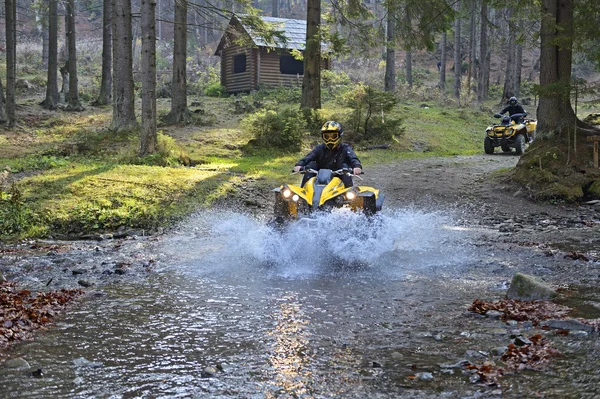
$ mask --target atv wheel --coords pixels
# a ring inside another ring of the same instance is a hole
[[[371,216],[375,214],[377,210],[376,203],[376,198],[374,194],[367,196],[364,197],[363,202],[363,213],[367,216]]]
[[[484,150],[486,154],[493,154],[494,152],[494,146],[492,141],[489,137],[485,137],[484,142]]]
[[[506,145],[502,145],[501,148],[503,152],[507,153],[512,151],[513,150],[509,147],[511,146]]]
[[[524,151],[525,147],[525,139],[524,135],[520,134],[516,137],[515,142],[515,146],[516,154],[518,155],[522,155]]]

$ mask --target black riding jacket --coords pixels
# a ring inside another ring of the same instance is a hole
[[[502,115],[506,113],[508,110],[509,116],[511,116],[515,114],[521,114],[525,113],[525,111],[523,107],[519,104],[515,105],[508,105],[500,111],[501,116]]]
[[[330,151],[324,144],[319,144],[307,155],[296,163],[296,166],[300,166],[304,167],[311,163],[312,163],[311,167],[316,170],[323,169],[328,169],[337,170],[344,167],[357,168],[363,168],[357,156],[351,147],[345,143],[341,143]]]

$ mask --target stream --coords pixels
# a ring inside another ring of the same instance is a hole
[[[164,236],[131,240],[106,240],[99,244],[70,243],[68,251],[5,255],[0,266],[17,276],[19,268],[39,270],[38,277],[25,283],[41,287],[47,282],[77,284],[72,269],[85,269],[84,277],[94,283],[87,296],[73,304],[48,330],[38,333],[35,340],[15,345],[8,355],[25,357],[33,369],[42,368],[44,374],[38,379],[26,370],[0,369],[0,397],[5,398],[428,398],[600,398],[600,348],[597,333],[560,336],[524,323],[508,323],[472,314],[466,308],[476,299],[501,300],[514,273],[520,271],[544,277],[555,283],[564,275],[585,268],[597,278],[600,265],[548,256],[535,248],[493,245],[483,228],[465,226],[454,213],[409,208],[386,211],[375,221],[342,211],[320,216],[309,222],[295,224],[282,231],[269,228],[263,220],[236,213],[209,212],[197,214]],[[526,371],[504,376],[498,385],[490,386],[472,381],[463,369],[452,366],[465,359],[471,362],[498,361],[491,349],[508,345],[515,336],[542,332],[562,354],[540,371]],[[580,303],[599,304],[600,292],[597,288],[573,288]],[[127,274],[106,273],[113,265],[126,262],[130,269]]]

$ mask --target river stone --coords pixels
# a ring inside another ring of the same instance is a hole
[[[584,331],[589,333],[594,331],[594,327],[590,325],[582,323],[578,320],[574,319],[563,319],[565,320],[557,319],[551,319],[543,322],[543,325],[554,329],[565,330],[577,330]]]
[[[7,280],[4,275],[0,272],[0,282],[6,282]]]
[[[516,273],[511,282],[510,288],[508,290],[506,295],[508,299],[525,300],[545,300],[553,298],[557,296],[557,292],[544,283],[532,276],[520,273]]]
[[[6,368],[15,369],[19,369],[30,368],[30,364],[24,359],[20,357],[16,358],[10,359],[4,362],[4,367]]]

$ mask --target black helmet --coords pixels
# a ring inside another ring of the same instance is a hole
[[[509,99],[509,103],[512,107],[513,106],[517,105],[518,101],[516,97],[514,96]]]
[[[337,146],[341,141],[341,137],[343,134],[343,130],[342,125],[335,121],[328,121],[323,124],[321,129],[321,133],[323,141],[327,148],[331,150]]]
[[[504,116],[501,121],[501,125],[506,126],[510,125],[511,123],[511,117],[509,116]]]

